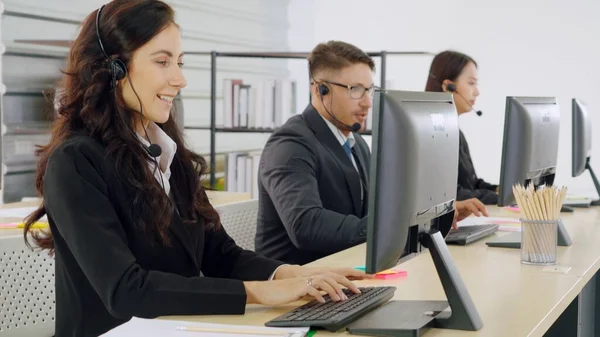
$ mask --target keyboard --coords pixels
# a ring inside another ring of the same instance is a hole
[[[490,235],[494,233],[499,229],[499,225],[495,224],[485,224],[483,225],[461,226],[456,229],[452,229],[446,237],[446,243],[452,243],[462,245],[466,245],[485,237]]]
[[[331,300],[328,294],[324,296],[325,303],[318,302],[316,299],[278,317],[264,324],[270,327],[308,327],[325,329],[332,332],[339,330],[363,315],[380,306],[388,301],[393,297],[396,287],[392,286],[381,286],[379,287],[359,287],[361,294],[356,294],[348,289],[342,289],[349,299],[336,302]]]

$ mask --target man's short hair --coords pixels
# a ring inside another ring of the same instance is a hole
[[[357,47],[351,44],[345,42],[332,40],[325,43],[318,44],[312,51],[308,58],[309,66],[309,74],[312,80],[314,75],[324,70],[339,70],[352,65],[360,63],[367,64],[373,72],[375,69],[375,65],[373,59],[363,51]]]

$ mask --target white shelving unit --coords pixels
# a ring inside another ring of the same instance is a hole
[[[1,128],[0,133],[0,187],[0,203],[3,203],[3,195],[2,191],[4,191],[4,179],[3,179],[5,171],[4,166],[2,160],[3,153],[2,152],[2,136],[5,131],[4,125],[2,121],[3,109],[3,105],[2,105],[4,93],[6,92],[6,87],[2,80],[2,71],[3,67],[2,62],[2,56],[4,53],[6,48],[2,42],[2,21],[4,14],[4,4],[2,0],[0,0],[0,124]]]

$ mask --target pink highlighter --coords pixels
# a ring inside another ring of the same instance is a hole
[[[403,270],[397,270],[389,269],[375,274],[375,278],[377,279],[381,279],[386,280],[393,279],[405,276],[407,276],[407,272]],[[354,269],[365,271],[366,268],[363,266],[356,266],[358,267],[354,267]]]
[[[382,279],[386,280],[393,279],[405,276],[407,276],[407,272],[403,270],[393,270],[389,270],[383,271],[376,274],[375,277],[377,279]]]

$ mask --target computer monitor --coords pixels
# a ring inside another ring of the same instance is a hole
[[[552,185],[554,181],[557,163],[560,122],[560,112],[556,97],[515,97],[509,96],[506,100],[506,105],[499,191],[498,206],[505,206],[514,204],[515,200],[512,189],[515,184],[521,184],[525,186],[532,184],[536,188],[546,184]],[[521,248],[521,233],[516,232],[504,236],[495,238],[485,243],[490,247],[513,248]],[[562,222],[558,223],[557,230],[557,245],[562,246],[572,246],[572,241]],[[574,211],[569,207],[563,205],[561,211]]]
[[[556,171],[560,124],[560,112],[556,97],[515,97],[509,96],[506,100],[506,108],[502,151],[498,206],[514,205],[515,201],[512,188],[516,184],[527,186],[532,182],[535,187],[545,184],[552,185]]]
[[[448,301],[391,301],[348,326],[350,333],[386,335],[410,334],[432,326],[444,328],[467,330],[479,330],[482,326],[482,321],[459,274],[439,229],[448,233],[453,222],[458,170],[459,133],[456,109],[451,94],[435,92],[387,91],[378,94],[378,105],[374,106],[369,196],[366,269],[367,273],[375,273],[395,266],[404,254],[409,232],[417,234],[416,240],[429,249]],[[428,227],[418,225],[431,221],[434,226]]]
[[[591,118],[588,112],[587,106],[583,101],[573,98],[572,101],[572,177],[579,177],[586,169],[589,171],[598,194],[600,197],[600,184],[590,164],[591,157],[592,135],[592,125]],[[595,206],[600,205],[600,200],[594,200],[591,204]]]

